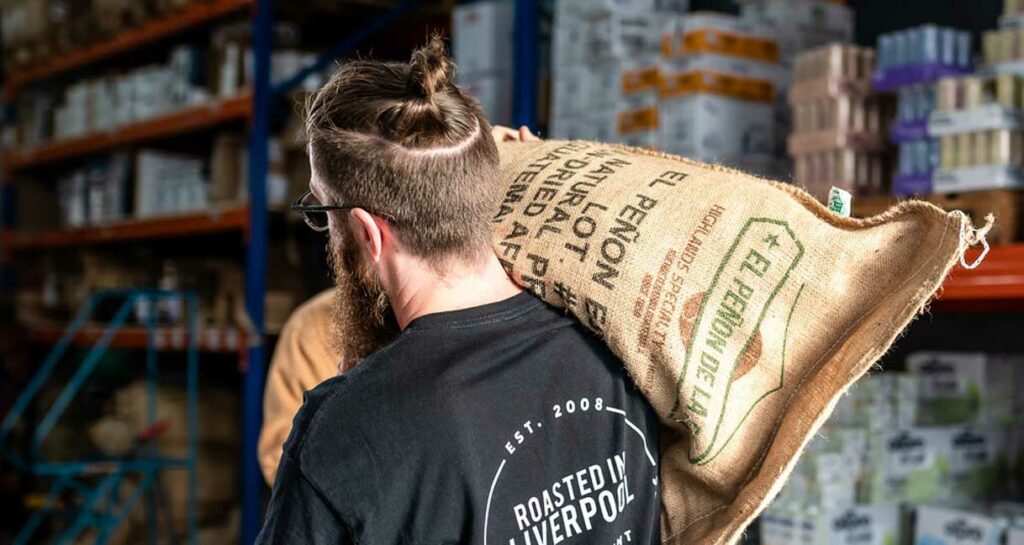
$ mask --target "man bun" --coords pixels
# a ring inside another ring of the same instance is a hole
[[[414,51],[410,59],[409,84],[414,94],[432,103],[435,94],[444,92],[452,77],[454,66],[447,54],[443,39],[438,35],[434,35],[424,46]]]

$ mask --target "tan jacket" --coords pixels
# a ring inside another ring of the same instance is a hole
[[[267,377],[264,395],[264,418],[258,445],[258,455],[262,471],[268,484],[272,486],[282,454],[282,447],[290,432],[293,419],[302,404],[305,392],[339,373],[340,355],[330,347],[332,304],[335,292],[330,289],[317,295],[296,309],[284,325],[273,356]]]

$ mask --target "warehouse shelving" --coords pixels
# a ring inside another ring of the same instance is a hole
[[[246,347],[246,336],[243,330],[235,328],[200,329],[198,347],[199,351],[205,353],[238,353]],[[124,327],[113,336],[109,343],[110,348],[127,349],[146,349],[149,345],[149,332],[143,327]],[[187,350],[189,344],[187,332],[182,328],[174,329],[165,327],[154,330],[155,346],[158,350],[179,351]],[[56,344],[64,334],[64,328],[53,325],[34,327],[28,331],[30,341],[47,344]],[[78,332],[71,342],[77,346],[92,346],[100,339],[104,332],[104,328],[100,326],[85,327]]]
[[[28,150],[8,153],[7,169],[19,170],[113,149],[118,146],[150,141],[198,131],[237,121],[249,119],[252,113],[252,98],[249,94],[222,100],[214,100],[156,117],[129,124],[106,132],[44,143]]]
[[[255,451],[262,418],[262,397],[266,368],[266,352],[263,309],[266,284],[268,215],[266,189],[271,111],[277,97],[282,96],[308,76],[359,46],[367,38],[425,2],[421,0],[396,0],[375,19],[360,27],[298,74],[271,85],[270,58],[272,50],[273,0],[208,0],[171,12],[85,48],[41,62],[28,69],[8,74],[4,85],[8,100],[12,100],[21,90],[34,83],[63,78],[95,64],[107,63],[142,47],[160,43],[221,20],[249,16],[252,22],[253,86],[248,93],[148,119],[99,134],[41,144],[32,149],[7,154],[5,182],[10,183],[12,173],[33,169],[44,169],[56,163],[113,149],[119,146],[188,135],[229,123],[249,121],[248,204],[214,213],[202,212],[82,228],[40,232],[0,231],[0,247],[19,252],[236,231],[245,234],[247,330],[223,330],[200,333],[199,349],[205,352],[238,352],[242,377],[242,503],[241,544],[253,543],[262,521],[264,484]],[[539,10],[537,0],[516,0],[514,119],[516,125],[527,125],[536,130],[536,114],[539,79]],[[131,349],[148,348],[146,333],[128,327],[113,338],[111,346]],[[61,332],[56,328],[39,327],[28,331],[28,340],[43,343],[59,340]],[[73,339],[76,344],[88,345],[95,340],[97,328],[84,330]],[[168,330],[165,349],[172,350],[187,339]],[[235,341],[214,339],[217,334],[230,336],[236,332],[238,349],[228,349]]]
[[[984,308],[987,303],[999,306],[1009,303],[1024,304],[1024,244],[1012,245],[992,248],[980,267],[972,269],[955,268],[940,292],[939,301],[945,303],[969,303],[979,308]],[[977,258],[981,250],[977,248],[967,250],[965,261],[972,262]]]
[[[193,213],[139,220],[128,221],[106,225],[81,228],[35,232],[23,232],[15,231],[7,235],[10,239],[9,243],[11,250],[28,250],[46,248],[71,247],[157,238],[168,238],[234,231],[243,231],[247,228],[249,211],[247,206],[233,208],[208,210]]]
[[[123,54],[194,28],[240,12],[244,9],[254,6],[254,0],[215,0],[207,2],[197,2],[180,10],[119,33],[111,38],[72,52],[54,57],[24,70],[13,72],[8,75],[5,87],[8,98],[13,97],[20,88],[30,83],[54,77]]]

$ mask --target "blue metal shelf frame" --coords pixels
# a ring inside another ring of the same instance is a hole
[[[267,253],[268,239],[266,187],[270,130],[271,100],[270,66],[272,49],[273,0],[256,0],[256,12],[252,24],[252,46],[254,58],[253,116],[249,141],[249,235],[246,262],[246,307],[252,327],[257,334],[251,339],[244,368],[242,422],[241,543],[247,545],[255,542],[262,522],[264,484],[258,460],[258,441],[262,420],[262,402],[266,371],[266,358],[264,338],[264,311],[267,271]]]
[[[515,0],[514,26],[513,120],[516,127],[525,125],[535,133],[537,132],[537,98],[539,87],[540,63],[540,33],[538,0]]]
[[[262,403],[266,372],[266,352],[262,334],[264,327],[264,295],[266,286],[267,246],[266,181],[268,169],[268,146],[270,135],[270,117],[273,103],[312,74],[325,68],[340,57],[352,51],[370,37],[422,4],[424,0],[404,0],[322,54],[312,63],[293,75],[273,85],[270,79],[270,61],[272,50],[273,0],[256,0],[256,15],[253,21],[252,35],[254,62],[253,116],[249,142],[249,168],[250,224],[246,270],[246,305],[252,327],[261,334],[249,347],[244,377],[242,479],[242,515],[241,544],[246,545],[254,544],[262,523],[263,507],[263,479],[258,460],[258,439],[262,421]]]
[[[56,545],[70,545],[87,529],[92,528],[97,531],[95,543],[102,544],[130,514],[145,494],[151,501],[147,515],[149,543],[157,543],[155,488],[159,472],[169,469],[184,469],[188,472],[187,519],[188,544],[195,545],[197,537],[198,377],[198,297],[193,293],[158,290],[129,290],[102,290],[93,295],[75,316],[0,423],[0,453],[17,469],[33,476],[53,480],[42,506],[34,511],[14,539],[13,545],[27,545],[48,515],[56,513],[59,500],[69,494],[80,496],[81,503],[71,520],[54,540]],[[147,332],[150,339],[146,355],[147,394],[146,398],[147,426],[155,426],[158,371],[155,336],[158,301],[178,301],[185,307],[185,326],[188,337],[186,383],[187,455],[181,458],[159,456],[152,440],[138,446],[139,450],[127,457],[66,461],[48,461],[41,456],[40,447],[76,395],[81,391],[107,351],[115,336],[138,308],[148,308]],[[68,352],[75,338],[100,304],[110,301],[119,301],[117,309],[98,340],[85,356],[32,432],[27,457],[23,457],[8,441],[29,408],[36,403],[42,390]],[[121,491],[128,475],[137,475],[138,481],[128,496],[121,500]]]

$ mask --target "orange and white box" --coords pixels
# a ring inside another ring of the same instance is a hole
[[[732,15],[708,12],[698,12],[683,16],[676,32],[670,31],[666,34],[664,28],[661,47],[663,56],[669,58],[697,54],[713,54],[752,59],[770,63],[779,61],[778,41],[761,25]]]
[[[774,105],[775,87],[771,82],[718,73],[696,71],[662,75],[662,89],[659,110],[659,144],[662,150],[697,159],[725,163],[740,156],[755,157],[770,157],[774,151],[775,109]]]

